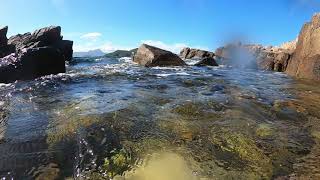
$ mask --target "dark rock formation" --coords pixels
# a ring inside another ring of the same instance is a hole
[[[299,35],[296,49],[294,53],[292,58],[289,63],[286,72],[290,75],[295,76],[299,78],[303,78],[316,80],[320,80],[320,23],[320,13],[314,15],[311,21],[305,24],[302,29]]]
[[[199,62],[194,65],[196,66],[218,66],[218,65],[214,58],[210,57],[207,57],[203,59]]]
[[[13,36],[6,40],[5,44],[0,47],[0,82],[6,82],[6,83],[18,80],[32,79],[41,76],[45,75],[61,73],[65,72],[65,61],[69,61],[73,59],[72,58],[73,50],[72,51],[73,42],[66,40],[62,40],[61,31],[61,27],[57,26],[51,26],[37,30],[31,34],[31,33],[20,34]],[[1,37],[6,37],[7,27],[3,36]]]
[[[31,48],[18,55],[16,54],[12,54],[3,58],[2,59],[0,65],[0,72],[1,82],[8,83],[17,80],[22,80],[31,79],[46,75],[53,74],[57,74],[65,71],[65,59],[62,53],[58,49],[51,47],[43,47],[39,48]]]
[[[202,58],[208,58],[206,57],[214,58],[215,54],[212,52],[207,51],[198,49],[185,48],[181,50],[180,54],[181,58],[185,59]]]
[[[134,56],[133,61],[139,64],[147,67],[162,66],[181,66],[186,65],[184,61],[177,55],[169,51],[163,50],[149,45],[143,44],[139,47],[139,48],[137,52]]]

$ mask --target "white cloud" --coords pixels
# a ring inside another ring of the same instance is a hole
[[[98,40],[102,35],[101,33],[97,32],[92,32],[90,33],[84,34],[79,38],[84,39],[94,41]]]
[[[186,47],[192,47],[187,44],[183,43],[178,43],[168,44],[161,41],[151,40],[144,40],[140,42],[146,44],[153,46],[166,50],[170,51],[174,53],[180,53],[181,50]],[[206,47],[196,46],[192,48],[195,48],[204,50],[208,50],[210,49]]]

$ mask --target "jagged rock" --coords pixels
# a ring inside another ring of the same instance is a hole
[[[137,52],[134,56],[133,61],[139,64],[147,67],[162,66],[181,66],[186,65],[184,61],[177,55],[169,51],[163,50],[159,48],[144,44],[142,44],[139,48]]]
[[[0,46],[0,82],[11,82],[17,80],[33,79],[34,78],[45,75],[61,73],[65,72],[65,61],[72,61],[73,51],[72,47],[74,42],[66,40],[62,40],[61,31],[61,26],[50,26],[37,30],[32,33],[19,34],[11,37],[7,41],[7,45],[3,46]]]
[[[5,27],[1,28],[0,29],[0,47],[8,45],[7,44],[7,40],[8,42],[7,36],[8,26]]]
[[[295,76],[299,78],[303,78],[316,80],[320,80],[320,23],[320,13],[313,15],[311,22],[306,23],[303,27],[299,35],[296,49],[294,53],[292,58],[288,64],[286,72],[290,75]]]
[[[25,48],[34,48],[48,46],[55,44],[62,40],[61,31],[61,27],[59,26],[49,26],[51,27],[46,27],[35,31],[31,34],[32,33],[26,33],[22,35],[20,34],[17,35],[9,38],[8,44],[11,44],[16,46],[17,51],[19,51]]]
[[[180,55],[183,59],[188,59],[199,58],[203,58],[210,57],[212,58],[216,55],[212,52],[211,52],[203,50],[197,49],[185,48],[181,50]]]
[[[24,34],[20,34],[13,36],[9,38],[8,43],[9,45],[13,45],[15,46],[17,50],[22,49],[28,41],[31,35],[31,33],[26,33]]]
[[[194,65],[196,66],[218,66],[218,65],[214,58],[210,57],[207,57],[203,59],[199,62]]]
[[[7,83],[17,80],[22,80],[31,79],[46,75],[52,74],[65,73],[65,59],[62,53],[58,49],[50,47],[42,47],[40,48],[36,48],[28,49],[19,55],[14,53],[9,55],[5,57],[0,60],[0,82]]]
[[[42,42],[45,44],[49,45],[57,42],[62,40],[61,31],[61,27],[59,26],[49,26],[51,27],[47,27],[40,29],[39,29],[33,32],[30,38],[30,41],[35,42]]]

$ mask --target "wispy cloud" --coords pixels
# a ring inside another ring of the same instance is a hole
[[[83,34],[80,38],[82,39],[94,41],[98,40],[102,35],[101,33],[97,32],[90,32],[92,33]]]

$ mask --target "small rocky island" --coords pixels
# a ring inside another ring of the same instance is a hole
[[[7,83],[17,80],[33,79],[41,76],[53,74],[63,73],[66,71],[65,66],[65,61],[71,61],[73,52],[73,42],[68,40],[63,40],[61,33],[61,26],[50,26],[37,30],[32,33],[18,34],[7,39],[8,26],[0,29],[0,82]]]

